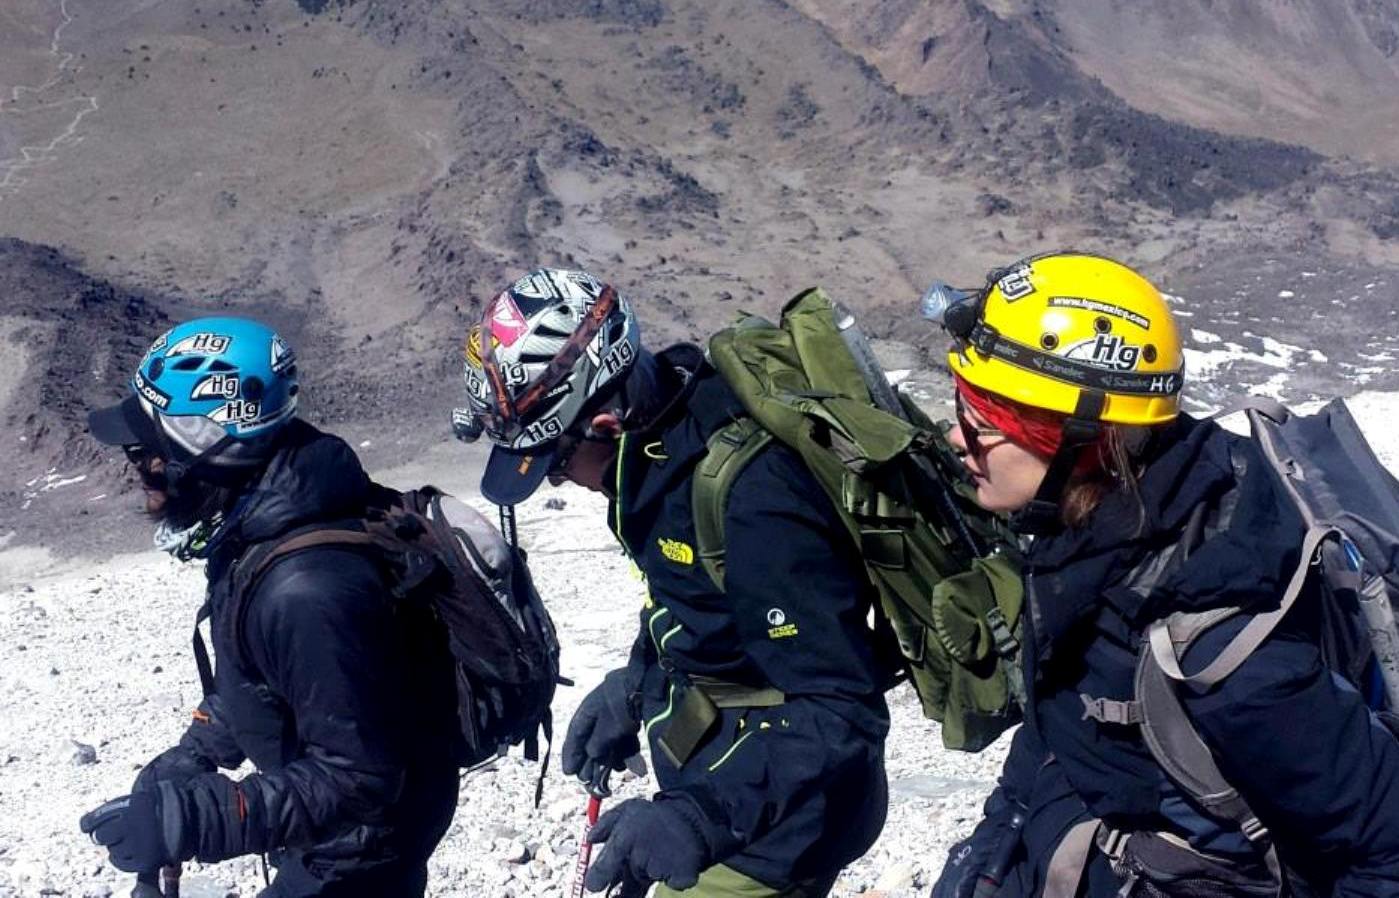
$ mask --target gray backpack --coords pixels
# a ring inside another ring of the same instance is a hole
[[[1399,483],[1379,461],[1344,404],[1339,398],[1312,415],[1296,415],[1276,402],[1254,398],[1244,403],[1254,441],[1269,464],[1280,494],[1290,498],[1306,524],[1300,559],[1277,609],[1254,614],[1211,663],[1192,675],[1184,672],[1180,663],[1195,640],[1220,622],[1249,612],[1239,607],[1175,613],[1149,626],[1138,660],[1134,701],[1120,702],[1083,696],[1086,717],[1140,726],[1147,748],[1172,781],[1213,817],[1232,822],[1265,854],[1265,867],[1246,875],[1222,869],[1177,841],[1158,833],[1113,831],[1099,821],[1087,821],[1069,832],[1053,860],[1045,896],[1073,895],[1088,850],[1095,846],[1109,856],[1116,871],[1131,883],[1145,878],[1147,893],[1176,894],[1176,889],[1161,889],[1153,874],[1169,866],[1174,883],[1194,876],[1211,883],[1214,895],[1278,895],[1290,887],[1267,830],[1236,789],[1230,786],[1184,710],[1179,690],[1207,691],[1230,675],[1266,640],[1301,595],[1318,596],[1325,605],[1321,650],[1328,667],[1354,685],[1393,733],[1399,731],[1399,635],[1394,612],[1399,603]]]

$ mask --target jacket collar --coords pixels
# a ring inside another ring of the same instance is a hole
[[[1134,630],[1173,611],[1275,601],[1283,583],[1296,562],[1301,520],[1276,495],[1262,460],[1249,441],[1229,434],[1212,422],[1180,416],[1140,478],[1140,506],[1123,490],[1108,495],[1085,526],[1035,541],[1027,556],[1027,572],[1032,581],[1037,656],[1047,657],[1053,645],[1081,621],[1108,612]]]
[[[212,581],[251,544],[276,538],[292,530],[313,523],[341,520],[363,514],[373,486],[353,450],[338,437],[320,431],[304,421],[295,420],[288,425],[273,456],[251,487],[238,499],[229,527],[210,561],[208,572]]]
[[[707,440],[714,431],[745,414],[743,406],[714,369],[707,364],[696,346],[681,344],[659,353],[657,358],[676,374],[676,392],[648,425],[625,433],[618,455],[614,497],[611,518],[619,535],[649,531],[665,497],[687,483],[696,462],[707,450]]]

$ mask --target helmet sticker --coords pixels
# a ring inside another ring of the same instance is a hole
[[[1035,292],[1035,288],[1029,279],[1032,272],[1030,264],[1020,263],[1009,270],[997,281],[996,285],[1005,299],[1012,302]]]
[[[1079,342],[1069,348],[1064,357],[1089,364],[1094,367],[1114,371],[1129,371],[1136,368],[1142,356],[1142,346],[1129,343],[1120,336],[1109,334],[1100,334],[1091,339]]]
[[[260,414],[261,406],[260,402],[244,400],[232,400],[219,407],[208,415],[209,419],[221,424],[248,424],[257,420]]]
[[[237,375],[225,374],[211,374],[197,383],[190,395],[190,399],[197,399],[220,398],[229,400],[238,398],[240,394],[240,379]]]
[[[487,402],[489,398],[489,388],[486,380],[477,368],[468,368],[466,372],[466,384],[469,397],[480,402]]]
[[[274,336],[270,344],[270,366],[274,373],[282,373],[295,364],[295,354],[289,345],[279,336]]]
[[[565,297],[563,293],[547,271],[541,270],[526,275],[518,280],[507,291],[526,298],[552,300]]]
[[[174,328],[167,330],[158,337],[152,344],[147,351],[145,357],[148,359],[166,347],[170,336]]]
[[[132,382],[137,392],[151,404],[162,411],[168,408],[171,400],[170,396],[157,388],[146,380],[139,370],[134,373]]]
[[[478,368],[483,367],[481,340],[481,325],[475,325],[468,332],[464,347],[464,355],[467,362],[471,367]],[[493,348],[500,346],[500,340],[492,336]]]
[[[533,445],[562,436],[564,429],[557,415],[553,415],[531,424],[522,431],[522,436],[527,441],[526,445]]]
[[[528,382],[528,373],[525,365],[519,363],[501,362],[498,366],[502,381],[507,388],[521,387]]]
[[[191,354],[220,355],[225,353],[232,343],[232,337],[225,335],[208,332],[199,332],[181,340],[167,350],[166,357]]]
[[[529,330],[527,322],[509,293],[505,292],[497,296],[492,305],[490,316],[490,328],[493,341],[510,348]]]
[[[543,400],[549,400],[558,399],[573,392],[573,385],[566,381],[544,394]]]
[[[1056,296],[1050,298],[1047,304],[1051,307],[1059,307],[1079,309],[1113,316],[1127,321],[1145,330],[1150,330],[1151,322],[1146,317],[1123,307],[1114,304],[1092,299],[1064,296]]]
[[[630,343],[623,341],[614,345],[601,360],[600,364],[603,374],[602,380],[610,379],[628,368],[634,360],[635,354],[633,348]]]

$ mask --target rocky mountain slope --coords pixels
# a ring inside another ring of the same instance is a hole
[[[1384,334],[1372,328],[1399,306],[1399,151],[1389,110],[1399,91],[1392,36],[1399,23],[1393,0],[1316,1],[1243,8],[1194,0],[1143,15],[1117,0],[477,0],[452,4],[371,0],[15,0],[0,11],[0,232],[5,258],[8,389],[1,395],[0,440],[26,487],[10,489],[21,507],[44,476],[81,475],[92,454],[69,444],[82,432],[81,408],[118,394],[126,351],[163,314],[172,318],[204,311],[258,313],[288,332],[299,345],[312,385],[307,406],[322,418],[400,453],[444,435],[443,416],[457,387],[458,341],[483,299],[534,264],[586,265],[635,296],[650,340],[697,338],[746,308],[774,314],[785,296],[818,281],[861,310],[877,335],[933,362],[940,338],[909,315],[914,297],[933,275],[977,284],[986,269],[1020,255],[1068,245],[1116,254],[1156,277],[1223,336],[1297,342],[1323,318],[1346,340],[1341,353],[1380,353]],[[29,509],[0,506],[0,531],[38,532],[45,516],[70,508],[30,501]],[[78,283],[141,299],[141,312],[115,330],[107,322],[124,300],[83,306]],[[1280,330],[1248,328],[1252,301],[1290,294]],[[55,336],[53,315],[83,318],[77,330],[120,347],[96,350]],[[60,403],[34,387],[37,371],[100,371],[63,377]],[[1344,381],[1314,377],[1299,395]]]

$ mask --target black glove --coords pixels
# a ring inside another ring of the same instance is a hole
[[[585,887],[592,892],[604,891],[624,879],[637,883],[663,882],[672,889],[683,890],[695,885],[701,872],[714,863],[713,850],[704,835],[708,824],[696,806],[684,798],[660,798],[654,801],[631,798],[604,814],[589,833],[589,842],[607,844],[585,877]]]
[[[586,782],[592,782],[599,773],[608,770],[623,770],[626,759],[640,752],[640,744],[637,734],[640,724],[636,697],[628,679],[629,670],[621,669],[608,673],[602,683],[585,697],[569,724],[562,750],[561,766],[566,775],[577,775]]]
[[[182,861],[177,847],[172,847],[167,841],[168,832],[162,809],[161,790],[154,790],[130,795],[108,802],[89,812],[80,819],[80,829],[98,843],[107,847],[112,865],[126,872],[139,873],[151,871]],[[172,830],[177,842],[180,828],[177,824]]]
[[[159,782],[169,782],[177,786],[182,786],[197,776],[216,771],[216,766],[213,762],[194,752],[186,745],[182,743],[161,753],[144,766],[138,774],[132,786],[132,793],[155,791]]]
[[[931,898],[972,898],[978,879],[986,865],[991,847],[984,838],[980,840],[974,835],[954,844],[949,850],[948,858],[930,894]]]
[[[931,892],[931,898],[975,898],[977,892],[994,894],[1000,889],[1019,847],[1026,814],[1022,804],[1011,804],[984,819],[970,837],[952,846],[942,872]],[[1004,803],[994,796],[987,801],[987,808]]]

